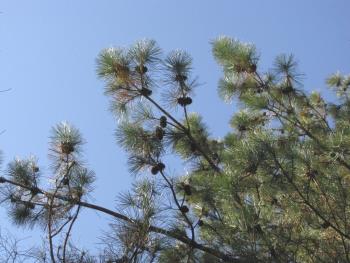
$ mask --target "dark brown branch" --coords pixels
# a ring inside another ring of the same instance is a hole
[[[285,170],[281,164],[278,160],[272,148],[272,150],[270,151],[273,157],[276,164],[280,169],[283,174],[287,179],[289,183],[290,183],[301,198],[302,199],[304,204],[305,204],[321,219],[326,223],[333,229],[341,236],[345,237],[345,238],[350,240],[350,236],[345,233],[336,226],[331,222],[315,207],[308,201],[297,186],[293,181],[293,180],[290,176]]]
[[[76,212],[70,224],[67,232],[66,235],[64,242],[63,251],[63,263],[66,263],[66,249],[70,235],[72,228],[79,214],[81,206],[79,204]]]
[[[228,254],[222,252],[218,250],[193,241],[189,238],[181,234],[158,227],[150,225],[149,230],[151,232],[158,233],[177,240],[194,248],[202,251],[212,255],[227,262],[239,263],[243,263],[249,261],[244,258],[238,258]],[[101,206],[82,201],[77,200],[70,197],[64,196],[56,193],[55,198],[65,201],[73,203],[82,207],[84,207],[107,214],[113,217],[124,221],[137,226],[139,222],[124,215]],[[9,180],[1,177],[3,182],[18,186],[25,189],[30,191],[35,189],[33,187],[27,186],[20,183]],[[39,193],[44,195],[48,197],[48,198],[53,197],[53,193],[46,192],[41,189],[37,189]]]
[[[163,171],[160,171],[161,175],[168,185],[172,193],[173,197],[174,200],[177,207],[185,219],[185,220],[190,228],[191,229],[191,233],[192,237],[191,239],[194,243],[195,239],[195,234],[194,227],[192,223],[189,219],[185,212],[184,213],[181,209],[181,206],[177,198],[174,188],[173,184],[171,183],[165,175]]]
[[[169,113],[165,110],[155,101],[150,97],[149,96],[145,96],[147,100],[148,100],[157,108],[170,119],[177,125],[181,128],[181,129],[186,135],[194,145],[199,152],[200,152],[203,157],[210,165],[213,169],[214,171],[218,172],[222,171],[220,169],[215,163],[200,146],[196,140],[193,137],[187,128],[184,126],[178,121]]]

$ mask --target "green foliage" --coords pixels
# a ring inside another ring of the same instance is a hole
[[[158,62],[159,62],[159,57],[161,54],[161,50],[157,45],[157,43],[153,40],[149,40],[145,39],[135,43],[135,45],[130,48],[128,55],[133,59],[135,64],[139,66],[150,66]]]
[[[40,184],[39,179],[43,176],[35,157],[32,156],[26,159],[17,158],[8,164],[7,174],[11,184],[3,186],[1,189],[2,200],[8,205],[8,213],[13,222],[17,225],[33,227],[35,225],[43,226],[45,229],[49,223],[54,230],[60,232],[66,224],[65,221],[73,219],[71,213],[74,209],[76,202],[83,199],[92,189],[92,184],[94,180],[94,173],[82,165],[81,156],[81,147],[83,140],[79,131],[75,128],[67,123],[63,122],[55,126],[52,130],[50,145],[50,156],[52,160],[53,175],[49,176],[49,186],[51,189],[44,191]]]
[[[327,80],[327,84],[334,89],[339,97],[348,97],[350,85],[350,76],[344,76],[339,72],[337,72],[329,77]]]
[[[169,134],[169,142],[173,147],[174,151],[179,154],[182,158],[186,159],[197,156],[199,155],[198,148],[199,145],[196,145],[197,142],[202,147],[208,147],[207,140],[209,135],[204,124],[203,123],[201,117],[196,114],[190,114],[187,119],[192,136],[195,139],[196,143],[195,143],[183,133],[178,131],[174,128]]]
[[[297,69],[298,64],[297,63],[293,55],[287,55],[283,54],[276,57],[274,65],[274,71],[276,72],[277,76],[280,76],[288,78],[293,81],[296,81],[298,76]]]
[[[348,78],[338,74],[330,77],[326,82],[338,92],[342,91],[340,104],[327,103],[318,92],[309,94],[300,89],[302,78],[293,55],[281,55],[277,57],[271,71],[262,74],[257,67],[259,56],[254,46],[226,37],[222,37],[212,41],[213,55],[222,67],[224,75],[219,84],[218,91],[221,98],[226,102],[238,101],[240,110],[233,115],[230,122],[232,128],[222,141],[213,139],[200,115],[187,112],[189,105],[183,106],[183,118],[178,120],[171,113],[154,101],[152,94],[144,105],[148,110],[141,114],[141,118],[132,117],[118,128],[117,138],[122,147],[130,153],[129,165],[132,172],[145,172],[146,179],[149,172],[145,168],[154,166],[169,153],[175,153],[190,166],[187,175],[174,178],[167,167],[156,180],[167,184],[172,209],[179,211],[176,215],[170,212],[163,214],[161,209],[153,214],[156,218],[171,222],[171,227],[176,233],[193,238],[217,251],[226,253],[244,262],[299,262],[332,261],[335,254],[340,261],[349,261],[348,219],[350,215],[348,195],[350,161],[349,156],[349,101],[347,96]],[[164,59],[164,74],[167,85],[165,95],[161,97],[166,105],[174,106],[194,90],[187,78],[192,70],[192,60],[186,52],[174,51]],[[169,247],[164,247],[158,258],[158,262],[215,262],[212,254],[197,250],[191,250],[189,246],[180,243]],[[166,114],[170,125],[166,126],[161,140],[154,140],[152,130],[162,114]],[[137,89],[148,88],[146,82]],[[165,195],[163,190],[158,195]]]
[[[27,160],[22,160],[18,158],[16,158],[13,162],[9,163],[7,172],[9,177],[14,181],[29,187],[35,186],[38,184],[39,170],[37,163],[34,157],[32,157]]]
[[[255,47],[227,37],[220,37],[212,42],[213,55],[224,71],[218,87],[219,96],[227,103],[237,102],[238,108],[227,125],[227,134],[222,138],[214,138],[200,113],[189,112],[197,80],[192,78],[192,58],[184,51],[176,50],[164,56],[154,40],[139,41],[129,48],[114,48],[103,50],[97,58],[97,74],[106,81],[105,94],[110,97],[113,114],[120,118],[116,132],[116,141],[129,154],[128,165],[131,173],[139,175],[130,192],[119,195],[115,212],[82,202],[92,189],[94,174],[81,162],[81,146],[83,141],[77,129],[65,123],[56,126],[51,137],[51,154],[54,168],[50,189],[45,192],[38,188],[40,174],[35,159],[17,160],[9,164],[8,175],[12,185],[1,189],[5,201],[9,204],[11,217],[16,224],[27,225],[40,221],[54,233],[76,219],[82,205],[111,215],[117,219],[102,239],[105,246],[102,254],[106,262],[332,262],[350,262],[350,192],[350,106],[349,93],[350,77],[337,73],[329,77],[326,82],[339,96],[339,100],[329,103],[317,92],[307,93],[301,89],[301,78],[294,55],[278,55],[270,72],[263,72],[258,68],[259,56]],[[182,163],[184,167],[176,171],[173,163]],[[158,87],[163,87],[159,97],[155,92]],[[7,178],[2,178],[1,184],[8,182]]]
[[[122,75],[128,73],[130,61],[127,55],[127,54],[124,53],[122,49],[108,48],[109,49],[104,49],[100,54],[98,60],[97,59],[98,63],[97,71],[98,75],[102,78],[110,79],[114,77],[115,76],[117,76],[118,81],[123,82]]]
[[[217,61],[223,66],[225,70],[229,71],[233,70],[237,72],[255,72],[254,67],[255,68],[259,58],[254,45],[250,44],[243,43],[237,40],[226,37],[220,37],[212,42],[212,48],[213,54]]]
[[[81,150],[81,146],[83,143],[80,132],[76,128],[65,122],[61,122],[52,129],[52,134],[50,138],[51,139],[50,144],[51,157],[59,164],[62,158],[67,160],[70,159],[75,158],[80,154]]]
[[[158,47],[155,41],[146,39],[136,43],[130,49],[116,48],[111,48],[102,50],[97,59],[97,73],[99,77],[106,81],[106,88],[105,93],[112,96],[111,109],[120,115],[120,117],[127,116],[129,113],[129,107],[136,103],[138,99],[152,94],[153,84],[151,73],[156,71],[159,66],[161,51]],[[142,89],[141,85],[147,85],[147,89]]]
[[[165,62],[165,67],[169,75],[169,81],[175,82],[179,82],[184,81],[187,79],[188,75],[191,71],[192,59],[189,54],[185,52],[180,50],[177,50],[172,52],[166,57]]]

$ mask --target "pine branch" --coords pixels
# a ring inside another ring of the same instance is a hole
[[[220,251],[196,242],[186,236],[158,227],[150,225],[149,231],[161,234],[166,236],[177,240],[183,243],[210,254],[227,262],[246,262],[246,259],[242,258],[237,258],[233,256],[224,253]],[[58,194],[46,192],[41,189],[37,189],[39,193],[53,199],[54,198],[60,199],[60,200],[74,203],[76,205],[98,211],[131,224],[137,227],[138,223],[137,221],[117,212],[108,209],[104,207],[93,204],[87,202],[81,201],[65,196]],[[3,182],[8,184],[15,185],[27,190],[33,190],[33,188],[27,186],[4,178],[0,178]],[[53,260],[54,262],[54,255]]]

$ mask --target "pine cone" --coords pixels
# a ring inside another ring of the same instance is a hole
[[[189,212],[189,208],[185,205],[184,205],[180,207],[180,211],[183,213],[188,213]]]
[[[166,116],[161,116],[160,119],[160,125],[163,129],[164,128],[167,126],[167,120]]]
[[[185,97],[184,99],[185,105],[189,105],[192,104],[192,99],[189,97]]]
[[[159,171],[163,171],[165,168],[165,164],[161,162],[157,164],[158,169]]]
[[[155,134],[155,135],[158,140],[162,140],[164,136],[164,130],[160,127],[156,127]]]
[[[30,202],[26,204],[27,207],[32,210],[35,209],[35,204]]]
[[[185,104],[184,99],[185,98],[181,97],[177,99],[178,104],[182,106],[186,105]]]
[[[260,94],[261,93],[263,92],[263,89],[259,87],[258,89],[257,87],[256,93]]]
[[[179,74],[175,76],[175,80],[178,81],[186,81],[187,80],[187,76]]]
[[[135,67],[135,71],[141,74],[143,74],[147,72],[148,70],[149,69],[145,66],[142,66],[140,65]]]
[[[61,152],[65,154],[69,154],[72,153],[75,149],[74,150],[74,145],[72,143],[68,142],[62,142],[60,146],[61,150]]]
[[[257,68],[257,65],[255,64],[251,64],[248,69],[248,72],[251,73],[255,73]]]
[[[310,170],[306,172],[306,176],[310,179],[312,179],[316,178],[317,174],[318,176],[318,171],[316,170],[312,170],[314,169]]]
[[[192,99],[189,97],[181,97],[177,99],[179,105],[183,106],[190,105],[192,103]]]
[[[324,222],[321,226],[323,227],[321,228],[328,229],[326,228],[330,227],[330,223],[328,222]]]
[[[156,165],[151,168],[151,172],[154,176],[155,175],[159,172],[159,168],[158,165]]]
[[[62,184],[64,185],[68,185],[69,183],[69,179],[66,177],[62,179]]]
[[[39,188],[35,187],[34,188],[30,188],[32,189],[30,190],[32,195],[33,196],[37,195],[40,191]]]
[[[286,112],[288,115],[293,114],[294,113],[294,109],[292,108],[288,108]]]
[[[190,148],[192,152],[195,152],[197,149],[196,144],[192,142],[190,144]]]
[[[234,66],[234,70],[238,73],[243,72],[244,71],[244,67],[243,69],[242,65],[237,64],[235,65]]]
[[[192,194],[192,190],[190,185],[188,184],[184,184],[183,188],[186,195],[191,195]]]
[[[238,125],[238,130],[242,132],[247,130],[246,126],[242,124],[240,125]]]
[[[16,203],[17,201],[16,197],[11,194],[10,197],[10,202],[12,203]]]
[[[140,92],[141,94],[142,95],[148,97],[146,96],[151,96],[152,92],[152,90],[146,88],[142,88]]]
[[[294,88],[290,85],[288,85],[282,88],[282,93],[287,95],[288,94],[289,94],[294,91]]]

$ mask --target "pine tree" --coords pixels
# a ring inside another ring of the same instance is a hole
[[[86,194],[91,191],[95,176],[81,161],[83,139],[77,129],[66,123],[61,123],[53,129],[51,147],[53,174],[50,186],[44,189],[39,180],[42,176],[35,157],[23,160],[16,159],[8,165],[7,177],[0,177],[3,198],[15,225],[41,225],[48,234],[49,259],[53,262],[205,262],[350,262],[350,191],[350,102],[349,97],[350,77],[337,73],[327,78],[327,84],[339,95],[336,102],[327,102],[319,93],[303,91],[297,63],[292,55],[278,55],[272,68],[267,73],[259,69],[259,56],[255,47],[227,37],[220,37],[211,43],[214,57],[224,71],[218,89],[220,97],[227,103],[238,102],[239,110],[232,115],[229,132],[222,139],[214,139],[200,114],[190,112],[197,81],[192,75],[192,57],[184,51],[176,50],[164,56],[154,40],[143,40],[128,48],[111,48],[101,51],[97,59],[97,73],[106,83],[105,93],[111,100],[111,113],[119,118],[115,139],[129,155],[128,164],[130,174],[138,175],[130,192],[119,195],[118,210],[114,211],[88,202]],[[82,209],[92,209],[109,215],[116,220],[103,239],[106,246],[98,258],[76,249],[70,241],[70,232]],[[189,170],[188,174],[177,176],[173,173],[172,158],[180,158]]]

